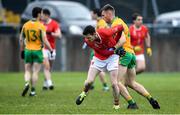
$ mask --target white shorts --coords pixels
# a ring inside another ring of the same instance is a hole
[[[56,50],[54,48],[52,55],[51,54],[49,50],[44,48],[43,49],[43,56],[44,58],[48,58],[50,60],[55,60],[56,54]]]
[[[118,69],[119,56],[115,54],[114,54],[105,60],[101,60],[94,56],[92,60],[91,61],[90,67],[92,67],[98,69],[100,71],[107,71],[105,70],[110,71]]]
[[[140,55],[136,55],[136,60],[143,61],[145,61],[145,58],[144,54],[138,54]]]

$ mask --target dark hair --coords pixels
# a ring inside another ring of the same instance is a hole
[[[102,6],[104,7],[100,10],[103,11],[109,11],[107,10],[115,11],[114,7],[112,5],[108,4],[104,5],[106,6]]]
[[[43,9],[43,14],[50,16],[51,13],[50,12],[48,9]]]
[[[95,14],[97,14],[98,17],[102,16],[101,15],[101,10],[97,8],[96,8],[91,11]]]
[[[95,32],[95,28],[93,26],[89,25],[87,26],[86,26],[83,32],[83,35],[89,35],[87,34],[93,35]]]
[[[34,7],[32,11],[32,16],[33,18],[37,18],[38,16],[38,14],[40,14],[42,10],[42,8],[38,7]]]
[[[132,19],[133,21],[137,19],[138,16],[142,16],[138,13],[134,13],[132,16]]]

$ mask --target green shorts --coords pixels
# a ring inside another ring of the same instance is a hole
[[[125,66],[129,69],[131,69],[135,67],[136,65],[136,59],[135,54],[134,54],[127,52],[126,52],[125,56],[121,57],[120,58],[119,63],[120,65]]]
[[[42,63],[43,61],[43,55],[42,50],[31,50],[25,49],[25,60],[24,58],[26,64],[27,63],[34,63],[32,62]]]

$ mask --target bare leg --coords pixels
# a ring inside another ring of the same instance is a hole
[[[117,77],[118,79],[118,70],[114,70],[110,71],[110,78],[113,91],[114,103],[114,105],[119,105],[119,92],[118,81]]]
[[[52,67],[53,67],[54,60],[49,60],[50,66],[50,71],[52,71]]]
[[[118,81],[121,81],[119,83],[119,87],[120,93],[125,99],[129,104],[131,104],[135,103],[135,102],[130,95],[126,87],[124,86],[126,85],[123,85],[125,78],[125,76],[127,72],[127,67],[120,65],[119,66],[119,72]]]
[[[128,77],[126,77],[126,82],[129,87],[136,91],[140,94],[145,97],[150,96],[149,92],[143,87],[145,86],[143,86],[137,82],[135,80],[136,75],[135,68],[131,69],[128,69],[127,74],[128,72]]]
[[[31,66],[33,66],[29,63],[26,63],[25,66],[25,73],[24,77],[25,81],[25,86],[21,95],[24,96],[26,95],[29,89],[29,83],[31,80]]]
[[[38,78],[38,74],[41,68],[41,64],[37,63],[33,63],[33,65],[32,72],[33,70],[32,79],[32,86],[30,96],[34,96],[35,94],[35,88]]]
[[[88,73],[87,79],[85,80],[84,87],[83,91],[81,93],[76,100],[76,104],[79,105],[81,104],[86,96],[86,95],[88,92],[95,79],[95,78],[97,75],[97,73],[98,75],[100,71],[95,68],[91,67],[90,66]]]
[[[25,75],[24,76],[25,82],[28,82],[29,84],[31,77],[31,65],[32,64],[29,63],[25,64]]]
[[[101,71],[99,74],[100,81],[102,82],[103,88],[104,91],[108,91],[109,89],[108,85],[107,87],[107,82],[105,78],[106,74],[105,76],[105,72]]]
[[[99,73],[99,77],[101,82],[104,83],[106,83],[105,75],[105,71],[104,73],[103,71]]]
[[[136,74],[139,74],[145,71],[146,67],[145,60],[136,60]]]
[[[98,75],[100,71],[92,67],[89,68],[89,69],[87,78],[85,82],[84,92],[86,92],[86,94],[89,90],[89,89],[93,83],[95,79],[95,78],[97,75],[97,73]]]
[[[144,87],[144,86],[135,81],[136,74],[135,69],[135,68],[131,69],[128,69],[128,77],[126,78],[126,82],[130,88],[131,88],[143,96],[147,98],[149,102],[152,106],[154,109],[160,109],[160,107],[158,103],[149,93]]]
[[[53,85],[52,83],[51,76],[51,70],[52,62],[50,62],[48,58],[45,58],[44,61],[44,73],[45,79],[43,89],[45,89]]]

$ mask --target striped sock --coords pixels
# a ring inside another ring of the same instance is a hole
[[[103,83],[103,87],[107,87],[107,83]]]
[[[144,94],[145,97],[149,100],[153,97],[149,94]]]
[[[32,87],[31,90],[31,92],[35,92],[35,87]]]
[[[93,83],[87,83],[84,88],[83,90],[86,94],[88,92]]]
[[[25,83],[25,86],[29,85],[29,82],[27,80]]]
[[[127,100],[128,104],[134,104],[135,102],[131,96],[130,97],[129,96]]]
[[[115,99],[114,101],[114,105],[119,105],[119,99]]]

